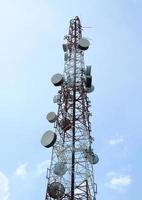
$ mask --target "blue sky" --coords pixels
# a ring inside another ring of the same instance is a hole
[[[50,111],[56,111],[57,107],[53,102],[53,96],[57,94],[57,89],[53,87],[50,81],[51,76],[57,72],[63,72],[63,64],[64,66],[62,46],[64,36],[68,31],[69,20],[76,15],[80,16],[83,27],[88,26],[93,28],[84,28],[84,35],[90,39],[91,44],[90,48],[85,55],[85,63],[92,66],[93,82],[96,88],[94,93],[89,96],[92,102],[92,127],[95,140],[94,148],[100,158],[100,162],[95,168],[95,175],[98,186],[98,191],[97,200],[127,200],[138,199],[141,191],[141,181],[142,177],[141,173],[142,163],[140,153],[142,150],[142,129],[141,124],[142,112],[142,108],[141,104],[142,100],[142,61],[141,57],[142,47],[142,41],[141,37],[142,29],[141,25],[142,17],[142,2],[139,0],[90,0],[86,1],[76,0],[69,1],[61,0],[47,1],[49,0],[0,0],[0,112],[1,110],[0,119],[1,134],[0,147],[0,200],[35,200],[44,199],[46,187],[46,168],[49,164],[51,150],[44,149],[40,144],[40,138],[45,131],[53,127],[46,121],[46,114]]]

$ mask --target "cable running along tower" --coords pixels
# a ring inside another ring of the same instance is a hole
[[[87,95],[95,90],[92,84],[91,66],[85,66],[84,59],[84,53],[89,47],[89,42],[87,38],[82,37],[82,28],[79,17],[70,20],[69,33],[64,38],[65,41],[63,45],[64,57],[64,70],[63,74],[57,73],[51,79],[52,84],[59,88],[57,95],[53,97],[53,102],[58,104],[58,113],[52,112],[47,113],[47,119],[49,122],[54,124],[54,131],[49,130],[44,133],[41,139],[41,143],[44,147],[48,148],[52,147],[52,153],[50,169],[47,169],[47,188],[45,198],[45,200],[61,199],[66,200],[96,200],[97,186],[94,179],[94,174],[93,167],[99,160],[98,156],[93,152],[92,145],[94,139],[91,135],[91,127],[90,118],[91,114],[89,110],[91,103]]]

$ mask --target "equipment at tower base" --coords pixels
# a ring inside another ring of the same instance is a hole
[[[96,200],[97,187],[94,176],[94,165],[98,163],[99,159],[98,155],[94,153],[92,146],[93,138],[91,135],[91,126],[90,117],[92,114],[90,111],[91,101],[89,100],[88,93],[94,92],[94,87],[92,83],[91,65],[85,67],[84,58],[84,52],[89,48],[90,44],[89,40],[82,36],[82,28],[79,17],[76,16],[75,18],[70,20],[69,33],[64,37],[65,41],[63,44],[64,60],[64,72],[55,74],[51,77],[51,81],[54,86],[59,89],[57,95],[53,97],[53,102],[57,104],[58,108],[57,112],[49,112],[46,117],[49,123],[54,124],[54,131],[49,130],[44,133],[41,139],[41,144],[46,148],[52,147],[52,153],[50,167],[48,170],[47,177],[48,180],[45,200],[51,200],[55,199],[59,200]]]

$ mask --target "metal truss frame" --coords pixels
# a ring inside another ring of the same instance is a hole
[[[94,173],[93,164],[90,163],[86,156],[85,152],[89,149],[91,149],[91,145],[93,141],[91,134],[91,127],[90,116],[91,114],[89,110],[90,104],[85,85],[85,73],[84,52],[80,50],[77,46],[78,41],[82,36],[82,27],[79,18],[75,16],[75,19],[70,20],[69,34],[65,37],[68,47],[68,51],[63,54],[65,54],[64,77],[64,81],[58,93],[58,116],[57,120],[54,125],[57,136],[57,140],[52,150],[52,155],[50,168],[47,177],[48,181],[46,195],[45,200],[52,200],[48,193],[48,185],[53,182],[59,182],[63,184],[65,188],[65,195],[60,199],[69,200],[96,200],[97,186],[94,180]],[[66,173],[62,178],[54,174],[54,165],[60,161],[66,163],[68,169]],[[66,119],[70,122],[62,129],[61,122]],[[72,152],[74,152],[74,163],[73,161]],[[74,179],[73,184],[72,183],[72,174]],[[73,136],[73,130],[74,132],[74,139]]]

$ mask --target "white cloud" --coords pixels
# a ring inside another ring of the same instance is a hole
[[[22,178],[26,177],[28,172],[27,171],[27,165],[29,164],[25,163],[24,164],[20,164],[15,171],[15,173],[14,173],[17,177],[21,177]]]
[[[50,160],[44,160],[46,161],[42,161],[42,162],[37,164],[36,174],[37,176],[41,176],[46,173],[48,167],[49,169],[50,165]]]
[[[127,185],[131,184],[131,178],[128,174],[128,176],[122,176],[115,178],[115,177],[110,180],[110,184],[113,186],[117,186],[115,187],[122,186],[129,186]]]
[[[109,180],[108,181],[106,184],[106,186],[112,189],[116,190],[120,190],[124,188],[125,187],[126,187],[131,184],[132,180],[131,176],[129,175],[124,175],[116,174],[118,173],[112,171],[112,172],[107,173],[107,176]]]
[[[113,137],[113,138],[108,140],[108,143],[111,145],[117,145],[124,142],[124,138],[121,136],[117,136]]]
[[[0,200],[9,200],[9,181],[7,177],[0,171]]]
[[[41,162],[36,164],[34,168],[33,169],[31,168],[30,167],[28,171],[27,167],[30,165],[28,163],[24,163],[19,165],[16,169],[14,173],[15,176],[18,177],[22,178],[31,177],[29,178],[33,179],[43,176],[41,175],[46,175],[47,169],[48,168],[50,167],[50,160],[45,160]]]

